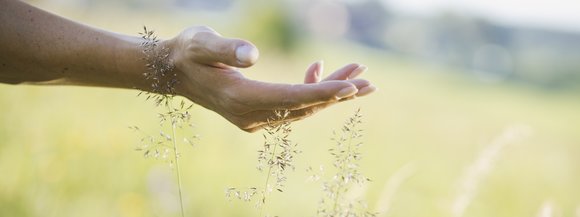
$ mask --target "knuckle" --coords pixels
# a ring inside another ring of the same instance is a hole
[[[204,39],[204,34],[212,34],[219,35],[217,32],[209,27],[205,26],[192,26],[194,27],[190,27],[183,31],[182,35],[185,37],[185,41],[189,44],[189,48],[195,50],[196,48],[198,49],[202,47]]]
[[[192,27],[194,28],[199,32],[210,32],[215,33],[216,31],[210,27],[209,26],[201,25],[199,26]]]
[[[205,32],[218,33],[215,30],[207,26],[199,25],[201,26],[193,26],[186,29],[185,31],[191,33],[193,37],[196,33]]]

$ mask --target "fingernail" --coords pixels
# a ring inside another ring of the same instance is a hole
[[[323,72],[324,64],[323,60],[321,60],[317,62],[318,66],[317,70],[315,72],[316,81],[318,82],[322,79],[321,78]]]
[[[378,89],[375,86],[371,85],[364,87],[360,89],[356,95],[358,97],[366,96],[367,95],[371,93],[376,91]]]
[[[368,67],[363,65],[361,65],[356,68],[356,69],[352,71],[348,77],[348,79],[352,79],[355,78],[364,72],[368,69]]]
[[[357,93],[358,91],[359,90],[355,87],[352,86],[348,87],[347,87],[340,90],[336,95],[337,98],[340,99],[344,98],[349,97]]]
[[[236,57],[239,63],[244,64],[253,63],[258,60],[259,52],[256,47],[249,45],[245,44],[236,48]]]

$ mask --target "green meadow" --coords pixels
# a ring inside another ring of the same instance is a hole
[[[245,30],[239,34],[222,23],[211,23],[211,16],[165,25],[178,18],[148,17],[114,24],[115,16],[100,17],[97,12],[80,13],[63,9],[52,9],[57,13],[103,28],[135,35],[143,24],[154,27],[165,39],[187,26],[202,23],[209,25],[228,36],[250,38],[261,50],[261,58],[255,67],[242,70],[248,78],[275,82],[300,83],[306,67],[314,61],[324,60],[326,74],[350,62],[363,63],[370,69],[362,75],[380,89],[372,95],[332,106],[305,120],[292,124],[291,138],[302,152],[296,156],[296,170],[289,171],[285,192],[272,192],[265,213],[281,216],[316,216],[317,205],[322,195],[322,183],[308,180],[308,166],[317,169],[323,164],[325,177],[333,173],[331,157],[328,151],[334,143],[329,139],[358,108],[362,111],[364,131],[360,171],[372,181],[349,192],[352,198],[365,200],[370,211],[382,211],[377,216],[488,217],[540,216],[548,208],[557,216],[580,216],[580,91],[576,89],[546,89],[523,83],[511,82],[487,83],[460,69],[425,62],[359,46],[343,41],[326,41],[315,38],[303,41],[301,47],[291,55],[282,54]],[[145,158],[136,150],[140,136],[127,128],[135,125],[153,134],[158,133],[157,109],[134,90],[62,86],[2,85],[0,89],[0,216],[87,217],[117,216],[134,217],[179,216],[179,206],[173,170],[164,162]],[[259,216],[252,203],[225,199],[225,189],[229,187],[247,187],[261,184],[266,176],[256,170],[257,154],[263,143],[262,131],[250,134],[240,130],[216,114],[199,106],[193,106],[192,118],[195,126],[191,133],[201,136],[193,147],[181,145],[181,168],[186,216]],[[124,14],[113,9],[112,14]]]

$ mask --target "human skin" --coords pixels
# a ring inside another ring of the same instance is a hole
[[[166,40],[160,40],[158,47],[168,49],[169,58],[168,62],[174,66],[172,72],[179,81],[175,87],[176,94],[183,96],[200,105],[217,113],[244,131],[253,132],[265,127],[268,118],[272,117],[275,110],[289,110],[290,114],[287,120],[294,121],[307,117],[322,109],[339,102],[366,95],[377,90],[369,81],[355,78],[367,69],[361,64],[349,64],[322,79],[322,62],[316,62],[307,69],[303,84],[286,84],[268,83],[245,78],[238,68],[246,68],[255,64],[259,56],[258,49],[250,42],[240,39],[225,38],[210,28],[201,26],[188,28],[173,38]],[[146,91],[151,91],[151,82],[142,75],[148,69],[140,44],[145,40],[139,37],[124,35],[91,27],[57,16],[16,0],[0,0],[0,78],[0,82],[13,84],[73,85],[140,89]]]

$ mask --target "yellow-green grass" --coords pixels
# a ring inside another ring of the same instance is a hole
[[[297,172],[290,172],[288,186],[284,194],[274,194],[269,207],[270,212],[286,216],[307,216],[315,213],[317,202],[321,196],[320,183],[306,182],[305,167],[325,164],[328,174],[332,171],[327,150],[332,144],[330,136],[354,110],[360,107],[365,118],[362,171],[373,180],[366,188],[366,198],[371,209],[375,209],[388,179],[403,165],[413,163],[415,169],[413,175],[401,185],[394,197],[389,214],[393,216],[450,216],[451,205],[458,192],[458,183],[463,173],[485,147],[509,125],[527,123],[533,130],[531,136],[505,148],[499,155],[491,172],[480,181],[477,193],[465,216],[534,216],[545,201],[550,200],[565,214],[570,215],[579,204],[580,162],[580,121],[578,96],[570,92],[551,93],[528,87],[503,85],[487,85],[431,67],[368,51],[349,48],[349,52],[368,65],[370,69],[366,75],[380,90],[368,97],[334,106],[294,125],[293,137],[303,152],[297,159]],[[136,124],[155,134],[158,124],[151,104],[136,96],[137,91],[99,88],[18,86],[1,85],[0,92],[2,115],[0,119],[0,200],[2,216],[165,216],[167,211],[161,203],[171,203],[170,198],[160,202],[150,185],[162,187],[165,179],[171,193],[173,176],[165,164],[144,158],[133,149],[138,143],[138,136],[126,127]],[[217,115],[200,107],[195,107],[193,117],[200,140],[195,148],[183,147],[182,167],[187,213],[197,216],[256,216],[251,204],[236,201],[228,202],[224,196],[224,188],[231,186],[241,187],[258,185],[264,177],[255,170],[257,151],[262,142],[261,134],[248,134],[235,128]],[[287,79],[298,82],[307,60],[297,60],[287,68],[265,62],[248,71],[251,77],[268,79],[274,73],[292,73],[276,80]],[[330,69],[343,63],[349,56],[338,57],[320,52]],[[277,64],[284,64],[284,60],[270,60]]]
[[[410,162],[413,166],[412,175],[401,184],[393,196],[387,216],[452,216],[451,206],[459,193],[460,178],[486,147],[510,125],[527,124],[533,132],[522,140],[507,145],[498,155],[489,173],[481,178],[472,202],[466,209],[465,216],[536,216],[544,202],[551,201],[555,210],[565,216],[573,216],[580,204],[580,104],[578,91],[550,91],[519,84],[485,84],[457,70],[411,60],[338,42],[324,43],[314,39],[316,43],[306,44],[291,58],[263,48],[261,61],[254,67],[244,71],[249,78],[279,82],[300,82],[303,71],[309,63],[321,59],[325,60],[327,72],[349,62],[359,62],[368,65],[369,71],[364,75],[378,87],[379,91],[370,96],[331,107],[310,118],[294,124],[292,137],[303,153],[296,158],[297,170],[290,173],[285,193],[274,193],[269,201],[268,212],[274,215],[289,216],[314,216],[322,192],[320,183],[307,182],[306,167],[325,165],[327,175],[332,173],[330,157],[327,151],[331,146],[332,131],[341,127],[343,121],[359,107],[364,115],[364,141],[361,171],[373,180],[365,188],[364,195],[372,211],[388,204],[375,204],[383,198],[386,184],[396,171]],[[134,124],[155,134],[158,125],[155,109],[133,90],[75,87],[53,87],[0,85],[0,216],[178,216],[178,206],[173,174],[166,164],[145,158],[133,149],[138,143],[139,136],[127,128]],[[191,216],[257,216],[252,204],[225,200],[224,191],[226,187],[256,186],[263,182],[264,175],[256,172],[257,151],[262,144],[261,133],[249,134],[239,130],[214,113],[194,106],[193,119],[196,125],[195,133],[202,137],[194,148],[181,146],[183,156],[181,161],[186,213]],[[100,23],[89,16],[86,20],[100,26],[129,33],[138,31],[140,27],[131,28],[132,21],[125,26],[110,26],[104,21]],[[186,23],[169,26],[161,35],[171,35]]]

